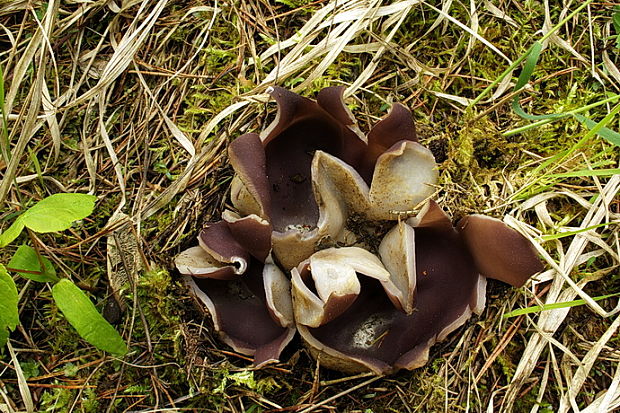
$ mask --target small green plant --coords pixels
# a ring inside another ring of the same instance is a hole
[[[8,271],[14,272],[25,278],[38,282],[52,282],[52,295],[56,304],[67,320],[75,329],[81,337],[94,346],[110,353],[121,356],[127,353],[127,345],[118,332],[105,320],[85,293],[70,280],[58,277],[52,264],[47,258],[40,255],[37,250],[27,245],[22,245],[17,250],[6,267],[0,263],[0,347],[4,347],[8,339],[9,331],[13,331],[19,323],[18,308],[19,297],[16,286]],[[90,195],[65,193],[52,195],[40,201],[22,213],[7,230],[0,234],[0,247],[5,247],[19,236],[24,228],[40,233],[58,232],[68,229],[74,221],[80,220],[91,214],[94,208],[96,197]]]
[[[610,40],[615,38],[615,47],[619,49],[620,49],[620,10],[617,6],[614,8],[614,12],[612,15],[612,21],[615,33],[617,33],[614,35],[609,37]]]

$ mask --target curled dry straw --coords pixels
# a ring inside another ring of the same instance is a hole
[[[325,88],[314,101],[280,88],[269,89],[279,108],[274,122],[260,134],[247,134],[237,138],[229,147],[229,158],[236,173],[230,195],[237,212],[224,211],[221,221],[207,224],[198,237],[199,245],[184,251],[176,259],[176,266],[186,277],[193,292],[210,314],[223,340],[238,352],[254,356],[256,366],[275,361],[297,330],[315,356],[320,355],[323,366],[349,372],[368,370],[381,374],[420,367],[428,361],[429,349],[485,307],[486,276],[519,286],[543,268],[529,241],[497,219],[475,214],[461,219],[456,226],[433,199],[438,173],[432,153],[418,142],[411,113],[399,103],[364,136],[342,99],[344,88]],[[377,222],[391,221],[392,228],[386,233],[376,233],[380,240],[376,251],[349,226],[351,215],[363,217],[361,224],[374,229]],[[415,216],[406,218],[420,204],[421,208]]]

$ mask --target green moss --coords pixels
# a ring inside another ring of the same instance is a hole
[[[44,391],[41,397],[40,407],[40,411],[45,412],[51,412],[64,413],[70,411],[71,404],[73,397],[73,393],[71,390],[62,388],[56,388]],[[61,385],[57,380],[54,384]]]

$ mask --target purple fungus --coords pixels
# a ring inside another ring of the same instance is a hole
[[[402,105],[396,104],[384,119],[378,122],[366,137],[359,131],[350,112],[342,100],[344,87],[323,88],[316,102],[276,86],[268,91],[278,104],[276,119],[260,135],[248,134],[237,138],[229,147],[229,156],[236,173],[231,192],[234,206],[243,214],[253,213],[269,220],[274,230],[272,239],[275,259],[287,269],[291,269],[314,252],[318,241],[325,238],[338,239],[343,229],[342,217],[348,213],[344,209],[363,212],[371,218],[393,219],[396,212],[409,209],[432,195],[437,178],[436,164],[430,151],[418,143],[411,113]],[[319,177],[324,169],[330,169],[329,176]],[[334,177],[333,169],[341,169]]]
[[[478,248],[493,244],[493,249],[486,252],[490,255],[499,253],[500,257],[484,262],[485,268],[480,268],[476,256],[483,251],[472,252],[468,234],[453,227],[451,221],[434,201],[429,201],[417,216],[395,226],[384,238],[379,249],[380,261],[374,265],[384,264],[384,270],[368,270],[364,262],[373,262],[370,258],[357,253],[357,266],[343,267],[337,258],[345,249],[319,251],[293,271],[293,302],[298,331],[322,364],[328,367],[349,372],[371,370],[379,374],[392,373],[400,369],[414,369],[427,363],[431,346],[465,323],[472,313],[480,314],[485,306],[486,276],[506,281],[506,274],[530,272],[528,277],[541,268],[540,262],[523,237],[497,220],[485,217],[484,225],[493,226],[480,234],[488,237]],[[386,280],[406,297],[404,305],[386,287]],[[348,285],[347,294],[326,294],[336,285]],[[312,316],[319,311],[308,311],[312,302],[317,309],[323,303],[324,313],[320,317]],[[312,264],[318,254],[326,261],[317,266]],[[516,286],[523,284],[522,278],[512,278],[510,283]],[[524,248],[514,249],[515,242]],[[463,218],[478,220],[479,216]],[[513,268],[516,262],[520,270]]]
[[[381,374],[420,367],[428,361],[430,347],[464,324],[473,313],[480,314],[485,306],[486,278],[494,278],[518,287],[543,267],[529,240],[496,219],[479,215],[466,216],[455,226],[432,197],[439,176],[433,154],[418,142],[410,111],[399,103],[365,135],[358,130],[352,115],[343,102],[344,88],[323,88],[315,102],[281,88],[269,88],[278,106],[275,120],[260,134],[248,133],[234,140],[229,147],[229,158],[235,172],[231,187],[231,201],[238,212],[224,211],[220,222],[207,224],[198,236],[199,245],[182,252],[174,261],[204,310],[210,314],[215,328],[224,341],[240,353],[253,355],[256,366],[276,360],[297,329],[313,355],[326,367],[349,372],[368,370]],[[351,215],[361,217],[362,224],[371,227],[378,221],[394,221],[391,230],[376,233],[377,249],[353,235],[349,227]]]
[[[224,220],[206,225],[199,235],[199,246],[191,248],[176,256],[175,263],[179,271],[186,276],[186,281],[202,309],[208,311],[223,341],[240,353],[254,356],[254,363],[258,366],[277,360],[282,350],[295,334],[290,293],[290,282],[280,268],[273,263],[270,254],[271,225],[254,214],[242,219],[227,211],[224,215]]]

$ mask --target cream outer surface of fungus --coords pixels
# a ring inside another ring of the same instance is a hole
[[[360,131],[343,100],[344,87],[323,88],[315,101],[278,87],[268,89],[278,108],[274,121],[260,134],[249,133],[239,137],[229,145],[229,158],[235,172],[231,187],[231,200],[236,212],[223,210],[222,221],[207,223],[198,236],[198,245],[181,252],[174,261],[202,308],[209,314],[222,340],[240,353],[252,355],[257,366],[276,361],[297,330],[314,357],[318,357],[323,366],[347,372],[370,370],[381,375],[421,367],[428,361],[431,346],[462,326],[473,313],[480,314],[485,306],[486,278],[494,278],[515,286],[522,286],[543,267],[532,246],[524,237],[495,218],[478,215],[465,216],[456,226],[432,198],[439,175],[433,154],[418,142],[411,112],[399,103],[365,135]],[[358,217],[371,233],[377,222],[393,221],[392,229],[376,234],[376,250],[350,226]],[[418,215],[401,220],[418,208]]]

